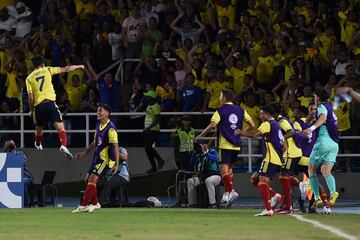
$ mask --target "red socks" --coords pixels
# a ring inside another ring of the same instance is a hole
[[[35,134],[35,141],[37,146],[40,145],[41,142],[43,137],[43,134],[39,135]]]
[[[58,134],[59,139],[61,144],[62,145],[66,147],[67,145],[67,136],[65,131],[59,131]]]
[[[320,197],[322,201],[324,206],[328,206],[327,194],[324,192],[322,192],[320,196]]]
[[[96,205],[98,201],[97,200],[97,195],[96,184],[89,182],[85,191],[84,194],[81,204],[82,206],[86,206],[90,204]]]
[[[270,193],[270,189],[267,183],[263,182],[259,182],[258,184],[258,188],[260,192],[260,194],[263,200],[263,202],[265,206],[266,210],[272,210],[271,206]]]
[[[270,186],[269,189],[270,198],[274,196],[276,193]]]
[[[289,179],[291,186],[292,187],[298,187],[300,182],[298,179],[292,176],[290,176]]]
[[[289,210],[290,208],[291,210],[291,185],[290,180],[288,176],[280,176],[280,181],[282,189],[282,193],[284,198],[283,197],[283,202],[285,209]]]
[[[226,192],[231,192],[233,189],[233,183],[231,175],[227,174],[226,174],[222,176],[222,180],[224,185],[225,191]]]

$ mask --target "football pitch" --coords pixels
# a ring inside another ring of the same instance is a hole
[[[0,209],[0,239],[4,240],[23,239],[39,240],[76,239],[102,240],[111,239],[157,239],[161,240],[184,239],[227,239],[309,239],[345,239],[326,230],[316,227],[311,223],[300,221],[293,216],[285,215],[275,215],[271,217],[253,217],[256,213],[260,212],[260,209],[231,209],[227,210],[207,209],[139,208],[123,208],[99,209],[92,213],[71,213],[72,208],[35,208],[31,209]],[[300,215],[306,219],[314,220],[328,226],[335,227],[341,232],[354,237],[346,239],[360,239],[360,214],[343,214],[339,213],[330,215]]]

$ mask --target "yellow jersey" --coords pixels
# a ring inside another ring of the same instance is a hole
[[[87,85],[83,83],[84,84],[81,84],[77,87],[72,86],[72,85],[67,83],[67,84],[64,85],[64,88],[67,94],[68,94],[68,98],[70,103],[70,111],[75,112],[77,112],[81,110],[81,102],[83,98],[85,95],[87,89]]]
[[[265,57],[261,57],[261,56],[257,58],[259,62],[256,67],[256,70],[257,82],[262,83],[268,83],[272,81],[273,74],[274,70],[274,67],[278,65],[278,64],[273,57],[269,55],[270,56]]]
[[[285,157],[283,158],[298,158],[302,156],[302,151],[301,149],[297,147],[294,137],[290,137],[284,140],[286,140],[286,149],[283,156]],[[289,131],[293,130],[292,126],[290,124],[286,119],[283,119],[278,122],[283,132],[283,133],[287,133]],[[279,118],[281,117],[279,114]]]
[[[236,150],[240,150],[240,147],[233,144],[229,142],[220,134],[219,138],[218,147],[219,149]],[[211,119],[211,122],[215,122],[217,124],[219,123],[221,119],[220,115],[217,110],[213,115]],[[244,110],[244,120],[245,122],[251,120],[251,118],[248,113]],[[229,104],[234,104],[232,103],[226,103]]]
[[[264,142],[266,150],[265,158],[262,161],[274,163],[273,164],[281,166],[282,164],[280,156],[279,156],[270,140]],[[262,122],[261,125],[257,128],[262,134],[263,135],[271,132],[271,126],[269,122],[267,120],[266,122]]]
[[[7,86],[6,93],[6,97],[9,98],[18,98],[19,93],[20,91],[17,84],[16,80],[17,76],[17,73],[14,71],[12,71],[7,74],[6,85]]]
[[[53,87],[52,80],[52,75],[55,75],[60,73],[60,67],[43,67],[36,69],[32,72],[29,75],[26,79],[26,85],[28,93],[32,93],[34,97],[34,106],[38,105],[39,104],[45,100],[55,101],[56,99],[56,95]]]
[[[350,115],[350,103],[344,101],[340,103],[338,109],[334,110],[334,114],[336,115],[338,122],[338,131],[341,132],[348,130],[351,128]]]
[[[308,107],[311,101],[313,101],[313,97],[309,97],[301,96],[302,97],[298,97],[298,99],[301,103],[301,106]]]
[[[334,36],[329,37],[325,35],[327,34],[322,33],[320,34],[314,38],[314,44],[320,46],[318,47],[321,59],[322,59],[327,62],[331,61],[330,60],[329,53],[328,54],[332,42],[336,42],[336,37]]]
[[[209,101],[208,108],[215,109],[219,107],[220,101],[220,97],[221,91],[228,87],[228,85],[226,81],[222,82],[222,83],[216,80],[214,80],[210,82],[207,87],[207,91],[210,95],[210,99]]]
[[[249,115],[253,121],[256,129],[257,128],[258,128],[261,122],[260,115],[261,108],[258,106],[250,107],[243,103],[242,102],[240,106],[249,114]],[[248,128],[248,124],[245,122],[244,121],[243,129],[247,129]]]
[[[229,70],[230,74],[233,78],[233,86],[235,94],[237,95],[242,91],[244,87],[244,83],[243,80],[246,74],[248,74],[252,75],[253,71],[253,70],[252,66],[248,66],[240,70],[239,68],[235,67],[231,67]]]

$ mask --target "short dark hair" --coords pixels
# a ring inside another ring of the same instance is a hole
[[[304,106],[300,106],[296,109],[298,109],[298,111],[306,116],[308,115],[309,111],[307,107]]]
[[[319,97],[321,102],[326,102],[330,97],[330,93],[324,88],[316,88],[315,90],[315,94],[318,98]]]
[[[44,64],[45,61],[43,57],[39,55],[34,56],[32,59],[31,58],[34,67],[38,67],[43,64]]]
[[[107,111],[109,114],[110,116],[111,112],[111,107],[108,105],[104,103],[100,103],[96,106],[99,107],[100,107]]]
[[[279,104],[276,103],[276,102],[272,102],[268,104],[273,110],[274,111],[274,115],[273,116],[281,114],[280,113],[280,108]]]
[[[276,113],[272,105],[273,104],[266,104],[268,105],[264,105],[262,108],[262,111],[267,113],[271,115],[271,116],[275,116],[276,114]]]
[[[224,98],[225,96],[226,100],[232,102],[230,101],[234,101],[235,97],[235,95],[233,91],[229,89],[223,89],[221,92]]]

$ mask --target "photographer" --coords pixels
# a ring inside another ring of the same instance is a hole
[[[28,199],[29,193],[29,189],[33,182],[33,178],[31,173],[30,172],[27,167],[26,161],[27,161],[26,155],[24,153],[23,166],[23,173],[24,193],[24,207],[28,207],[29,205],[29,197]],[[16,153],[14,154],[20,153],[16,151],[16,145],[14,141],[15,140],[10,139],[5,142],[3,149],[4,152],[9,153]]]
[[[220,184],[221,178],[217,161],[218,161],[218,155],[217,151],[213,149],[208,149],[204,144],[194,143],[194,151],[191,158],[189,165],[195,169],[196,175],[191,178],[187,179],[188,195],[188,202],[190,207],[198,207],[198,199],[196,190],[196,186],[200,185],[202,181],[205,182],[208,194],[209,200],[209,208],[216,208],[215,187]]]
[[[98,186],[98,192],[99,202],[101,206],[112,205],[111,198],[110,196],[113,191],[121,187],[121,186],[125,186],[129,184],[130,182],[130,178],[128,168],[128,153],[126,149],[122,147],[119,147],[119,165],[118,170],[116,174],[113,174],[110,172],[99,181]]]

